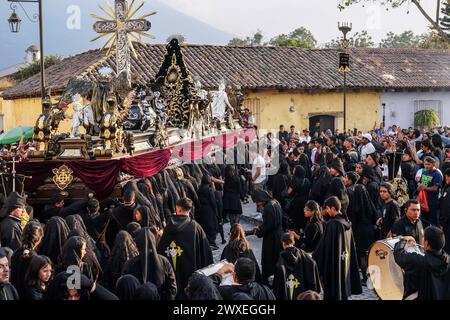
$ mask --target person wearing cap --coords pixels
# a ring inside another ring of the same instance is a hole
[[[393,187],[390,183],[384,183],[380,184],[380,197],[383,203],[382,210],[382,216],[377,220],[376,225],[380,227],[380,238],[385,239],[391,236],[390,231],[392,227],[396,220],[400,218],[400,208],[397,202],[394,200],[395,196],[394,192]]]
[[[350,137],[349,137],[344,140],[343,145],[344,149],[344,153],[349,155],[350,159],[356,163],[359,161],[359,156],[355,148],[355,142],[354,138]]]
[[[445,245],[445,240],[444,233],[438,228],[434,226],[430,226],[425,229],[423,246],[424,250],[424,254],[418,254],[407,249],[409,245],[415,245],[416,241],[414,237],[408,236],[403,237],[394,247],[394,258],[396,263],[405,271],[404,286],[405,288],[404,299],[417,292],[417,300],[448,300],[450,296],[450,257],[443,249]]]
[[[337,177],[341,178],[344,177],[345,173],[345,171],[342,162],[338,159],[334,159],[330,165],[330,172],[333,177]]]
[[[26,214],[26,205],[25,198],[16,192],[11,192],[8,197],[5,204],[5,211],[7,215],[0,223],[0,246],[9,248],[14,251],[22,246],[22,242],[21,238],[23,229],[22,226],[21,221]]]
[[[303,132],[303,133],[300,137],[300,142],[304,142],[308,143],[312,140],[311,139],[310,133],[308,129],[304,129]]]
[[[362,135],[361,144],[362,142],[361,153],[361,160],[365,160],[368,154],[372,154],[372,153],[376,152],[376,150],[372,143],[372,136],[368,133]]]

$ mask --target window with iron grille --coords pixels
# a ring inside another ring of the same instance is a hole
[[[435,111],[438,115],[440,119],[443,119],[443,109],[442,105],[443,105],[441,100],[415,100],[414,103],[414,113],[415,113],[422,110],[430,110]]]

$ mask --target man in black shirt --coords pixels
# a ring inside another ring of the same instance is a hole
[[[256,271],[255,264],[251,259],[242,257],[236,261],[235,265],[227,264],[217,271],[218,272],[210,276],[216,286],[217,286],[220,293],[224,300],[232,300],[234,295],[237,293],[245,293],[253,299],[256,300],[276,300],[275,296],[271,290],[267,286],[255,282],[255,275]],[[228,273],[232,273],[235,285],[228,285],[220,286],[223,277]]]
[[[288,142],[289,138],[288,136],[288,132],[284,130],[286,129],[285,128],[284,125],[280,125],[279,128],[278,139],[281,141],[285,140],[284,141]]]
[[[450,256],[443,251],[445,244],[445,238],[443,233],[438,227],[430,226],[425,229],[424,239],[424,247],[425,253],[421,254],[414,252],[409,252],[406,248],[408,241],[415,245],[415,239],[411,237],[407,236],[397,243],[394,250],[394,257],[397,264],[405,270],[405,274],[410,274],[410,277],[405,278],[405,287],[404,298],[417,291],[418,295],[417,300],[450,300]]]
[[[405,204],[405,215],[401,218],[395,222],[391,229],[392,237],[403,236],[412,236],[418,244],[423,245],[424,239],[424,231],[423,224],[420,218],[420,203],[414,199],[410,199]]]

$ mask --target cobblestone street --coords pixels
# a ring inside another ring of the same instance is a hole
[[[250,202],[249,204],[243,206],[243,210],[244,212],[241,218],[241,223],[243,226],[244,230],[252,230],[262,219],[261,214],[256,212],[256,208],[254,203]],[[257,259],[259,264],[261,265],[261,253],[262,239],[260,239],[255,236],[248,236],[248,240],[253,251]],[[355,295],[350,297],[350,300],[379,300],[374,291],[370,289],[363,285],[363,293],[360,295]],[[220,261],[220,257],[223,249],[226,245],[221,244],[220,234],[215,241],[217,242],[219,249],[214,251],[213,250],[214,260],[216,262]],[[231,225],[227,222],[224,226],[225,239],[228,240],[228,233]]]

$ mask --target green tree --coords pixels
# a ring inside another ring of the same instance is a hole
[[[441,19],[440,20],[440,24],[442,28],[447,34],[447,36],[450,36],[450,0],[448,0],[446,4],[444,0],[442,11],[441,9],[442,16],[443,15]]]
[[[420,35],[415,35],[413,31],[409,30],[400,34],[396,34],[392,32],[388,32],[385,38],[380,41],[380,47],[385,48],[415,48],[420,47],[421,39]]]
[[[372,47],[376,46],[372,38],[368,33],[366,30],[364,30],[360,32],[356,32],[352,37],[348,38],[349,42],[349,47],[358,47],[363,48]],[[340,48],[340,42],[342,38],[343,37],[339,37],[335,39],[334,39],[327,43],[325,45],[326,48]]]
[[[228,46],[259,46],[263,45],[262,41],[263,39],[263,35],[261,30],[258,30],[258,31],[251,36],[252,37],[247,37],[244,39],[239,38],[235,37],[229,41]]]
[[[350,6],[360,3],[375,3],[382,6],[389,8],[398,8],[406,4],[413,3],[422,15],[430,24],[433,30],[435,30],[444,41],[450,42],[450,35],[445,32],[441,25],[441,13],[444,14],[441,10],[441,6],[445,3],[446,0],[435,0],[436,4],[436,11],[432,13],[425,10],[422,6],[420,0],[340,0],[338,7],[339,10],[343,10]]]
[[[309,30],[303,27],[300,27],[291,32],[289,35],[282,34],[275,37],[270,40],[268,44],[275,46],[289,46],[307,48],[313,48],[317,46],[317,41]]]
[[[21,81],[26,79],[36,74],[40,74],[40,61],[35,61],[33,62],[28,64],[22,67],[14,74],[13,78],[18,81]],[[47,68],[55,64],[59,63],[62,59],[62,57],[57,55],[48,55],[50,56],[45,56],[44,60],[44,64],[45,68]]]
[[[450,42],[444,41],[439,35],[436,31],[430,31],[427,33],[425,33],[420,36],[420,42],[418,47],[420,48],[429,49],[450,49]]]

